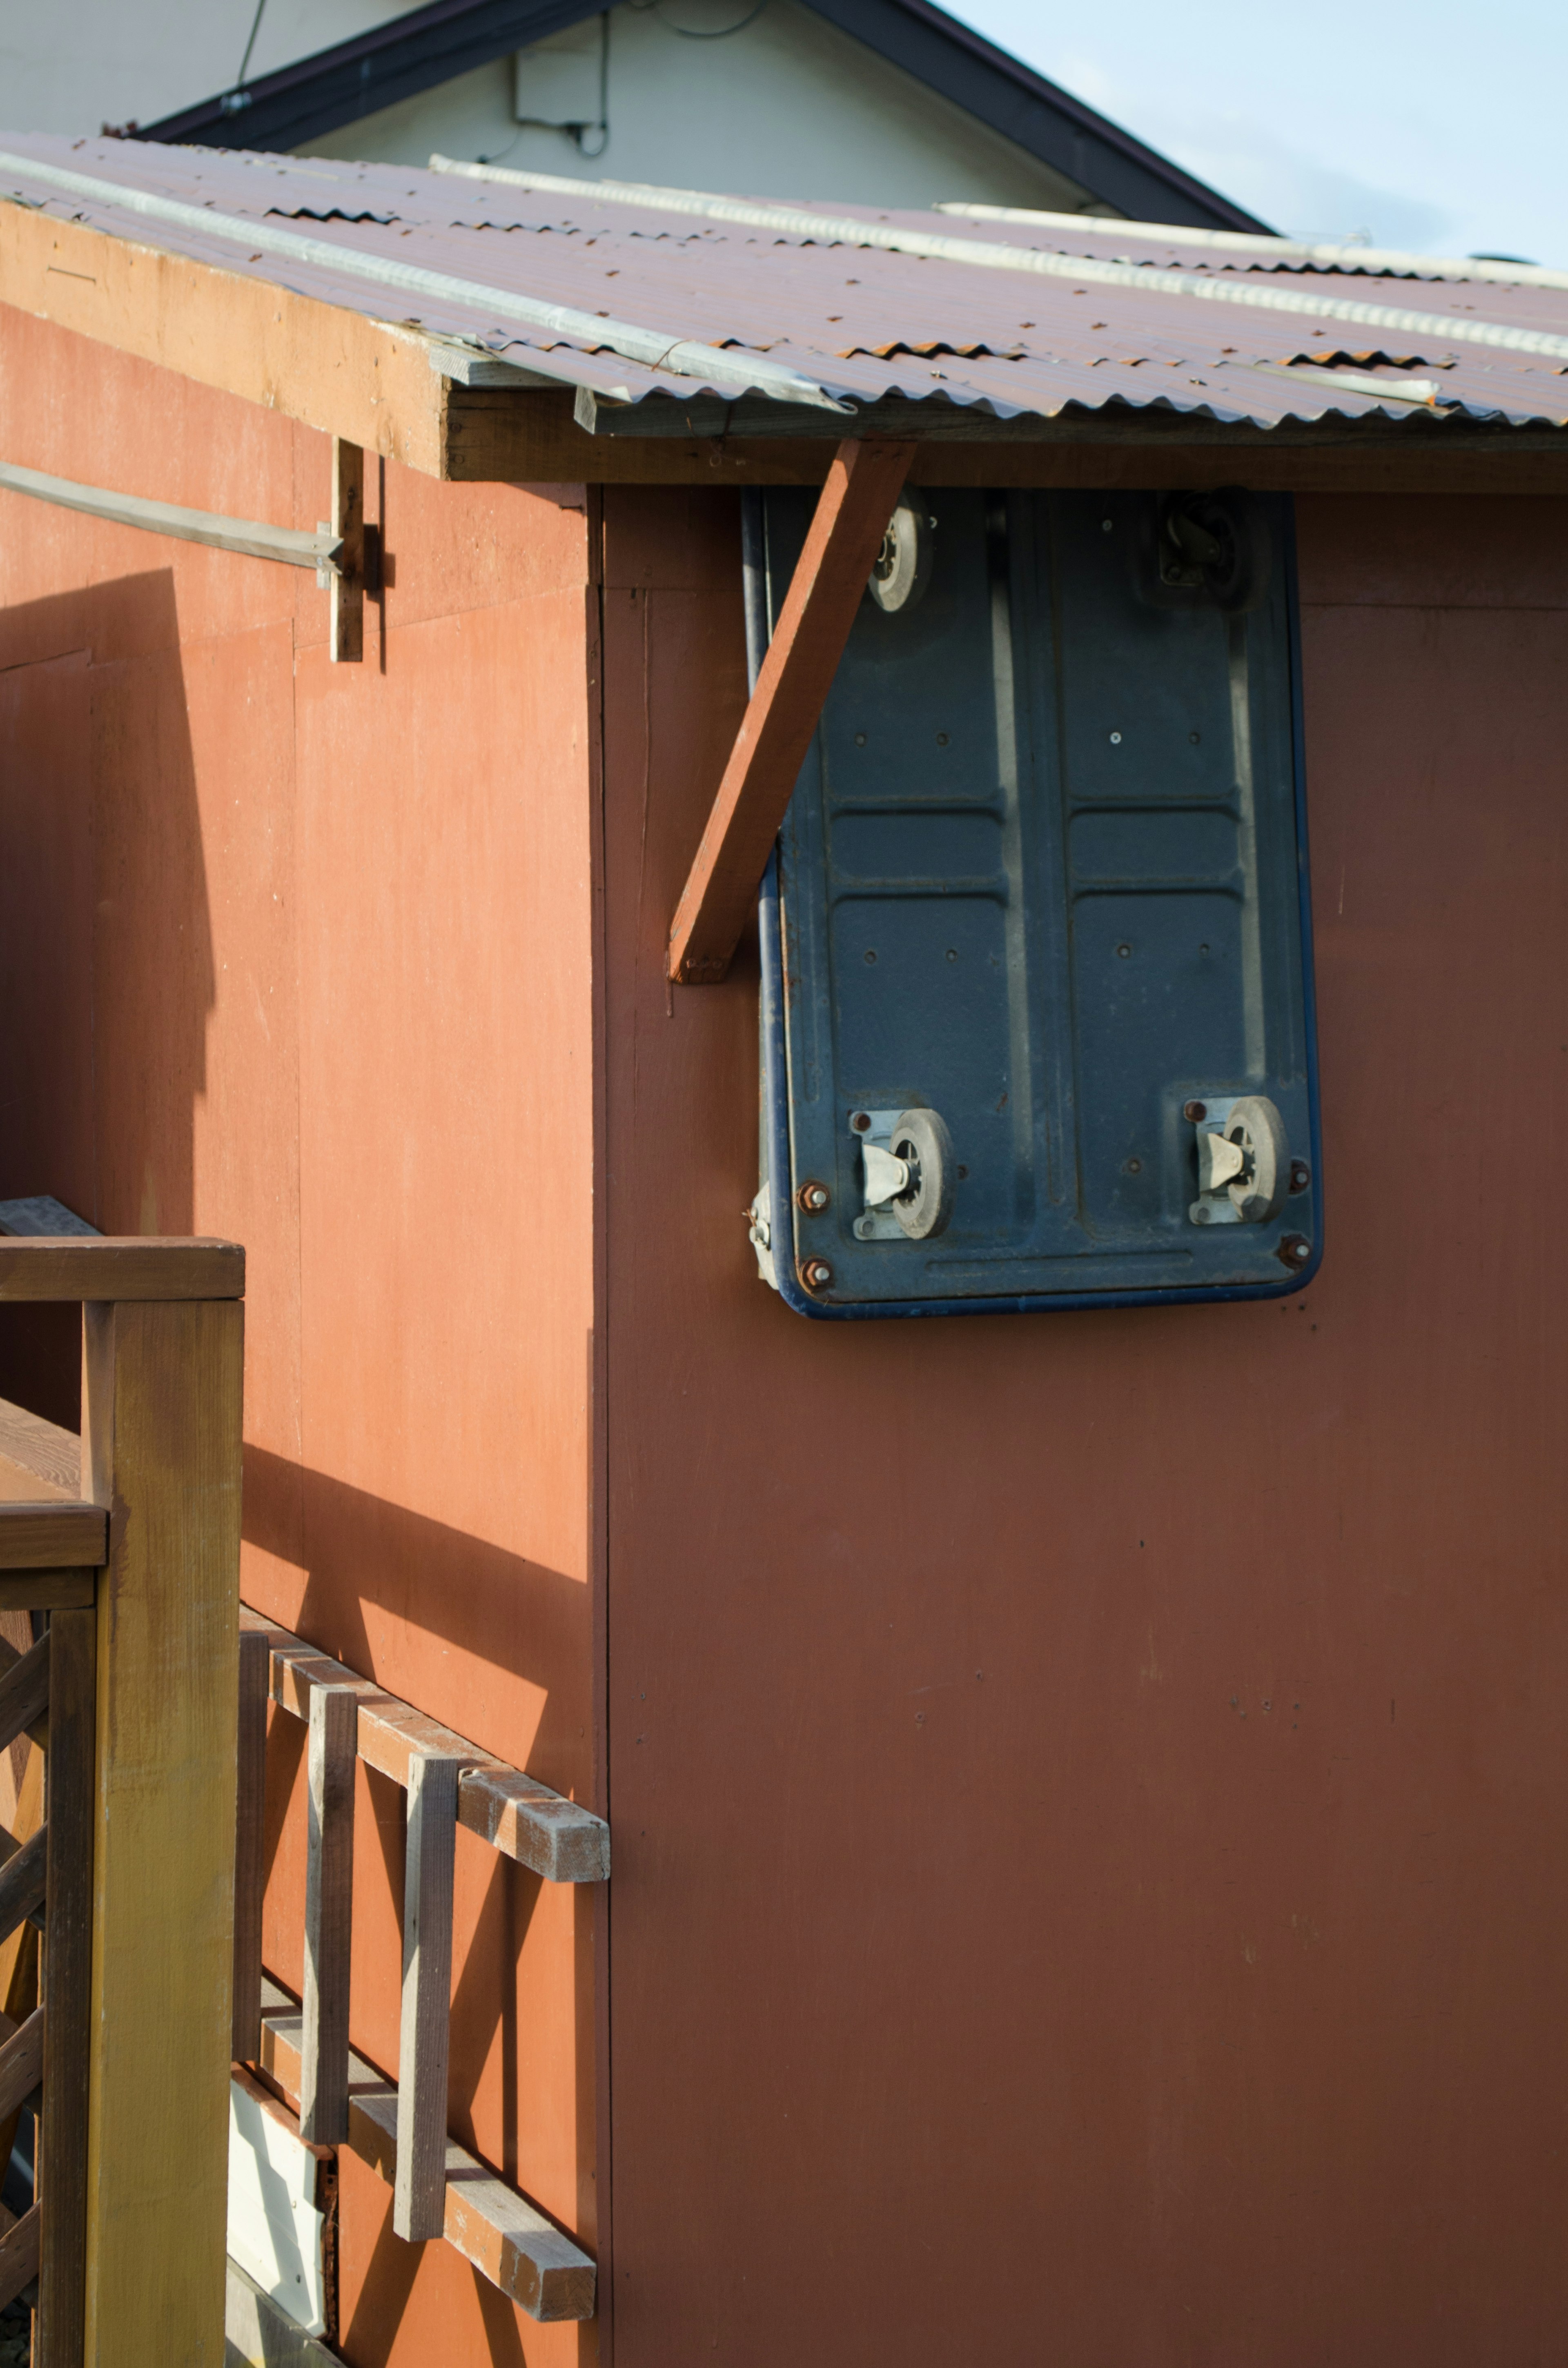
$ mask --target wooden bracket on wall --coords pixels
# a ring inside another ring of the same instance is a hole
[[[329,642],[332,663],[362,662],[366,580],[366,543],[364,505],[364,448],[335,435],[333,442],[332,515],[329,529],[341,541],[336,570],[330,578],[331,610]]]
[[[672,924],[668,964],[671,980],[691,985],[722,980],[756,899],[757,889],[916,447],[912,442],[845,441],[838,448]]]

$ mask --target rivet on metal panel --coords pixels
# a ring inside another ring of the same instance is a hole
[[[1290,1190],[1292,1195],[1299,1194],[1308,1190],[1312,1181],[1312,1171],[1308,1162],[1301,1158],[1295,1158],[1290,1162]]]
[[[1299,1268],[1307,1262],[1312,1253],[1312,1245],[1305,1236],[1291,1234],[1282,1237],[1277,1254],[1282,1262],[1291,1269]]]
[[[1207,1106],[1202,1100],[1190,1099],[1183,1105],[1183,1116],[1188,1122],[1196,1123],[1203,1120],[1207,1115]]]

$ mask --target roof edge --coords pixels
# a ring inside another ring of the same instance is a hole
[[[817,14],[1101,200],[1129,214],[1153,215],[1186,226],[1266,232],[1267,226],[928,0],[805,0]],[[287,151],[446,82],[597,13],[592,0],[427,0],[427,4],[371,30],[146,125],[131,127],[126,136],[165,143]]]

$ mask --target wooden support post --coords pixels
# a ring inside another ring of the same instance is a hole
[[[671,979],[681,984],[710,984],[723,978],[756,898],[757,889],[915,451],[913,443],[846,442],[838,448],[671,927],[668,968]]]
[[[308,1804],[301,2135],[311,2143],[342,2144],[348,2133],[349,1996],[358,1689],[323,1685],[313,1690],[310,1700],[307,1756]]]
[[[46,1771],[46,1937],[43,1952],[44,2029],[43,2092],[37,2193],[43,2206],[34,2368],[81,2368],[85,2332],[94,1859],[97,1614],[90,1609],[55,1611],[49,1632],[50,1724]]]
[[[463,1762],[456,1759],[416,1754],[410,1760],[407,1779],[403,1971],[393,2226],[397,2236],[412,2241],[441,2237],[444,2230],[453,1892],[458,1782]]]
[[[256,2063],[260,2046],[262,1936],[265,1872],[265,1793],[267,1727],[269,1685],[269,1656],[266,1634],[242,1628],[239,1640],[238,1738],[233,1964],[233,2055],[238,2063]]]
[[[365,575],[364,448],[335,436],[333,445],[332,531],[341,539],[342,547],[331,583],[330,657],[333,663],[361,663],[363,655]]]
[[[185,1298],[85,1307],[84,1491],[111,1510],[108,1565],[98,1577],[95,1829],[84,2368],[159,2361],[214,2368],[223,2358],[236,1738],[243,1325],[241,1304]]]

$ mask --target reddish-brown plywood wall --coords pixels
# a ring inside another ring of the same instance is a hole
[[[326,664],[327,598],[311,575],[107,527],[11,495],[0,496],[0,918],[7,994],[0,1194],[51,1190],[108,1230],[227,1233],[247,1245],[245,1598],[480,1744],[583,1799],[594,1793],[591,1615],[594,1104],[588,541],[582,490],[440,486],[372,465],[369,503],[392,556],[385,604],[368,610],[367,664]],[[451,2060],[451,2128],[592,2247],[597,2242],[591,1911],[460,1835]],[[290,422],[0,312],[0,454],[64,476],[281,524],[312,525],[328,508],[329,444]],[[386,2192],[370,2175],[344,2186],[345,2354],[358,2368],[493,2357],[546,2368],[592,2356],[594,2330],[535,2328],[442,2246],[405,2248],[381,2224]],[[398,2050],[401,1794],[362,1776],[357,1829],[353,2043],[389,2073]],[[297,1987],[303,1894],[300,1727],[273,1714],[267,1961]],[[14,1331],[0,1351],[15,1395],[39,1390],[39,1338]],[[55,1327],[51,1387],[64,1393],[74,1350]]]
[[[937,1323],[812,1326],[758,1282],[741,1213],[757,1173],[755,962],[716,990],[665,991],[665,935],[744,694],[735,512],[721,497],[606,495],[609,1784],[617,1851],[611,1958],[617,2368],[1042,2361],[1062,2368],[1461,2368],[1555,2358],[1568,2320],[1561,2001],[1568,1969],[1563,1422],[1567,1392],[1554,1187],[1568,1067],[1563,968],[1568,519],[1561,504],[1333,499],[1300,504],[1306,723],[1322,1036],[1326,1257],[1320,1280],[1287,1303]]]

